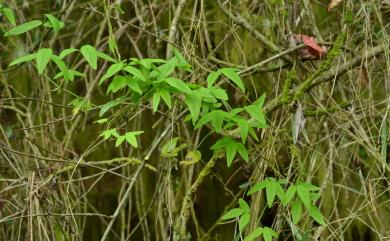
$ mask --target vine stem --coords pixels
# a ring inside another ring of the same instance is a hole
[[[183,200],[182,206],[179,217],[179,222],[180,234],[181,238],[185,237],[186,233],[186,225],[189,215],[189,210],[191,206],[192,198],[192,194],[195,193],[198,188],[202,183],[207,175],[211,172],[211,170],[214,166],[217,159],[221,158],[221,154],[223,153],[217,153],[219,154],[214,154],[213,156],[206,165],[201,171],[195,181],[187,191]]]

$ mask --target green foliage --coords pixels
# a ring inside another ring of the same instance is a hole
[[[58,32],[59,30],[65,26],[65,24],[61,21],[51,14],[45,14],[48,20],[49,21],[44,24],[45,27],[53,28],[54,32]]]
[[[276,196],[278,197],[282,204],[286,206],[291,206],[291,214],[294,225],[298,223],[301,217],[302,213],[302,206],[304,206],[308,212],[311,217],[318,223],[322,225],[326,224],[324,219],[321,213],[318,208],[313,204],[319,197],[319,193],[318,195],[319,188],[311,184],[303,182],[299,182],[288,187],[286,193],[282,187],[283,181],[277,180],[273,178],[266,178],[265,180],[252,186],[248,192],[248,195],[251,195],[263,189],[267,190],[266,191],[266,198],[268,207],[272,207]]]
[[[41,24],[42,26],[42,21],[38,20],[33,20],[16,26],[6,32],[5,32],[4,36],[14,36],[22,34],[40,26]]]

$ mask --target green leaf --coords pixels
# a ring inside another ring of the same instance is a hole
[[[226,214],[222,216],[222,220],[225,220],[235,218],[243,214],[243,210],[242,210],[239,208],[235,208],[230,210],[226,213]]]
[[[229,99],[227,94],[225,90],[221,88],[209,88],[209,89],[214,96],[218,99],[227,101]]]
[[[70,49],[66,49],[60,52],[62,53],[59,54],[59,58],[62,59],[66,57],[68,55],[74,52],[79,51],[78,49],[72,48],[68,48]]]
[[[273,202],[275,198],[277,190],[277,185],[279,184],[275,181],[270,181],[272,182],[269,182],[266,188],[266,194],[267,204],[270,209],[273,205]]]
[[[259,191],[263,189],[267,186],[268,181],[266,180],[264,181],[263,181],[254,185],[254,186],[249,189],[251,190],[249,190],[247,195],[252,195],[254,193]]]
[[[52,56],[52,50],[48,48],[41,48],[36,54],[37,69],[39,74],[42,74]]]
[[[226,117],[226,112],[225,112],[221,110],[215,110],[208,113],[201,118],[195,126],[195,130],[196,129],[208,123],[208,122],[212,122],[213,127],[214,127],[216,132],[220,133],[222,131],[223,123],[223,122]]]
[[[174,78],[167,78],[163,80],[169,85],[177,89],[182,92],[187,94],[191,94],[192,90],[190,89],[188,85],[181,80]]]
[[[81,47],[80,51],[81,53],[84,57],[88,63],[91,67],[92,69],[96,70],[97,68],[97,51],[93,46],[89,45],[85,45]]]
[[[126,86],[128,86],[128,82],[130,82],[130,77],[124,76],[116,75],[109,85],[107,89],[107,93],[110,93],[112,91],[114,93],[115,93]]]
[[[101,106],[101,109],[99,113],[99,117],[103,116],[107,111],[113,107],[114,107],[124,102],[127,98],[126,96],[123,96],[115,100],[109,102]]]
[[[45,23],[44,26],[53,28],[54,31],[57,32],[62,28],[66,25],[65,24],[57,18],[51,14],[45,14],[45,15],[49,21],[50,22]]]
[[[34,54],[29,54],[18,58],[11,62],[9,65],[10,66],[16,65],[24,62],[30,61],[36,58],[36,53],[32,53]]]
[[[263,229],[259,227],[257,227],[254,231],[247,236],[245,237],[244,241],[252,241],[261,235],[263,231]]]
[[[115,63],[116,62],[117,62],[115,59],[108,55],[104,53],[97,50],[96,49],[96,53],[97,57],[101,58],[107,61]]]
[[[296,192],[296,186],[292,185],[294,186],[290,186],[285,194],[285,196],[283,197],[285,197],[282,201],[283,204],[286,205],[291,201],[294,196]]]
[[[166,89],[161,89],[158,91],[160,95],[169,108],[171,108],[172,104],[171,105],[172,100],[171,102],[171,97],[169,93]]]
[[[14,14],[12,10],[13,9],[7,8],[3,8],[1,9],[5,16],[12,25],[15,26],[16,24],[16,22]]]
[[[18,25],[6,32],[5,32],[4,36],[10,36],[19,35],[29,31],[41,25],[42,25],[42,21],[38,20],[34,20],[32,21],[31,21],[24,23],[20,25]]]
[[[235,156],[237,152],[237,145],[234,144],[236,143],[231,143],[227,145],[225,149],[227,161],[227,166],[229,167],[231,166]]]
[[[151,77],[155,77],[159,80],[165,79],[167,77],[173,72],[175,68],[177,63],[177,59],[176,58],[172,58],[166,63],[160,66],[156,69],[151,72]]]
[[[107,71],[102,77],[99,82],[99,86],[100,85],[107,79],[111,77],[117,73],[121,70],[122,70],[123,66],[123,63],[115,63],[117,64],[113,64],[109,67]]]
[[[239,129],[240,131],[240,135],[243,143],[245,143],[249,132],[249,124],[247,120],[241,119],[238,122]]]
[[[193,124],[198,120],[200,112],[202,100],[200,94],[196,91],[192,91],[191,94],[186,94],[185,97],[185,102],[191,114],[192,122]]]
[[[116,130],[116,128],[111,129],[107,130],[106,130],[99,135],[100,137],[101,135],[104,139],[105,140],[109,139],[112,135],[113,136],[117,138],[119,138],[119,136],[120,136]]]
[[[239,228],[241,232],[242,232],[249,222],[250,220],[250,214],[248,213],[242,213],[244,214],[240,217],[239,222]]]
[[[134,131],[132,132],[127,132],[125,135],[126,141],[135,148],[138,148],[138,144],[137,141],[136,136],[143,133],[145,131]]]
[[[249,161],[249,157],[248,152],[244,145],[241,143],[235,143],[236,147],[237,150],[241,157],[247,162]]]
[[[94,121],[94,123],[103,124],[108,122],[108,119],[106,118],[102,118],[104,119],[100,119],[96,121]]]
[[[308,210],[310,216],[318,223],[323,226],[325,226],[325,224],[326,224],[324,219],[321,213],[318,208],[312,205],[311,204]]]
[[[207,80],[207,85],[209,89],[212,85],[213,85],[220,75],[220,73],[218,72],[212,72],[208,75]]]
[[[297,193],[299,197],[307,209],[311,206],[310,201],[311,201],[310,197],[310,193],[309,189],[308,189],[301,185],[297,185]]]
[[[122,144],[125,139],[126,139],[125,136],[119,136],[116,141],[115,146],[117,147]]]
[[[242,210],[246,213],[250,213],[250,208],[248,204],[244,199],[240,198],[239,201],[239,205]]]
[[[302,211],[302,205],[301,201],[297,200],[296,200],[292,203],[291,210],[291,214],[293,223],[296,224],[298,223],[301,217]]]
[[[58,56],[54,55],[52,55],[51,58],[55,63],[60,70],[60,75],[57,76],[59,77],[63,76],[65,80],[68,80],[73,81],[74,79],[74,75],[81,75],[83,74],[76,71],[72,72],[71,73],[68,69],[64,61],[61,60]],[[56,79],[57,75],[53,78]]]
[[[132,66],[127,66],[123,68],[123,69],[131,74],[135,77],[142,81],[146,82],[147,81],[145,77],[140,70],[139,70]]]
[[[263,233],[264,241],[272,241],[273,238],[276,237],[274,238],[278,237],[278,234],[272,229],[268,227],[264,227],[263,229]]]
[[[243,92],[245,92],[245,88],[243,82],[240,77],[237,73],[237,69],[231,68],[224,68],[219,71],[229,79],[235,83],[241,90]]]
[[[134,91],[140,94],[142,94],[143,93],[137,81],[137,80],[134,79],[128,76],[124,76],[126,77],[126,83],[129,88]]]
[[[266,122],[264,114],[262,110],[256,105],[248,105],[250,106],[246,106],[245,109],[251,117],[262,124],[266,125]]]
[[[161,97],[159,93],[160,92],[156,92],[153,94],[152,105],[153,112],[156,112],[158,108]]]

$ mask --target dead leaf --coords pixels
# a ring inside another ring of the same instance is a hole
[[[329,12],[335,7],[343,1],[341,0],[331,0],[329,4],[328,5],[328,10]]]
[[[320,59],[324,57],[327,51],[325,47],[321,47],[317,42],[314,37],[306,35],[298,34],[292,34],[289,39],[290,45],[292,44],[295,45],[302,44],[306,45],[306,48],[302,48],[298,50],[299,55],[298,57],[303,60],[314,59]]]
[[[322,58],[325,54],[326,53],[326,49],[318,45],[315,39],[312,37],[306,35],[302,35],[302,39],[303,43],[307,46],[310,53],[314,55],[314,56],[318,58]]]

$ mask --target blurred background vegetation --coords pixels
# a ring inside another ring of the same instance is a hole
[[[44,17],[49,12],[66,24],[58,33],[45,29],[10,38],[0,36],[0,240],[100,240],[140,162],[114,158],[143,158],[166,128],[169,132],[152,154],[114,223],[107,240],[174,240],[184,195],[212,155],[209,147],[220,137],[204,128],[194,132],[183,119],[176,120],[182,110],[161,110],[153,115],[149,102],[141,108],[128,107],[116,114],[125,128],[148,130],[139,140],[139,150],[125,145],[116,148],[113,142],[105,142],[99,137],[102,127],[94,122],[99,119],[96,109],[74,115],[69,102],[77,96],[84,97],[96,107],[113,99],[115,95],[105,95],[107,85],[98,86],[98,81],[107,69],[107,63],[101,61],[96,72],[79,59],[70,57],[66,60],[85,75],[70,82],[52,79],[56,71],[49,69],[49,75],[38,75],[33,65],[27,64],[9,67],[12,60],[43,47],[52,48],[56,52],[89,44],[106,53],[118,58],[166,58],[170,56],[169,43],[174,43],[193,68],[193,74],[181,74],[180,78],[188,82],[204,83],[209,72],[224,67],[238,68],[248,90],[244,96],[231,85],[222,84],[229,92],[229,106],[242,107],[258,99],[261,94],[266,93],[265,110],[269,127],[259,132],[259,140],[249,141],[250,163],[237,158],[230,169],[221,158],[193,195],[187,227],[188,235],[180,240],[233,240],[235,222],[223,223],[220,218],[229,209],[235,206],[248,184],[258,182],[267,177],[284,178],[291,182],[302,180],[319,186],[321,195],[318,205],[327,221],[326,227],[319,227],[307,217],[294,227],[303,234],[302,240],[340,240],[345,241],[390,240],[390,208],[388,136],[390,101],[390,57],[389,44],[390,2],[386,0],[343,0],[329,10],[328,1],[290,0],[101,0],[95,1],[73,0],[4,0],[3,5],[13,9],[17,24]],[[247,200],[251,205],[251,229],[260,224],[271,227],[279,233],[279,240],[300,240],[294,235],[287,211],[277,205],[268,209],[262,192]],[[299,51],[282,52],[291,48],[291,37],[295,34],[312,35],[321,46],[331,49],[337,39],[343,39],[340,48],[330,63],[321,66],[325,59],[302,59]],[[180,137],[179,143],[189,146],[176,157],[163,157],[160,147],[174,137]],[[180,165],[187,151],[197,149],[203,154],[200,162],[186,166]],[[12,28],[2,12],[0,20],[2,31]],[[298,141],[293,133],[303,123]]]

